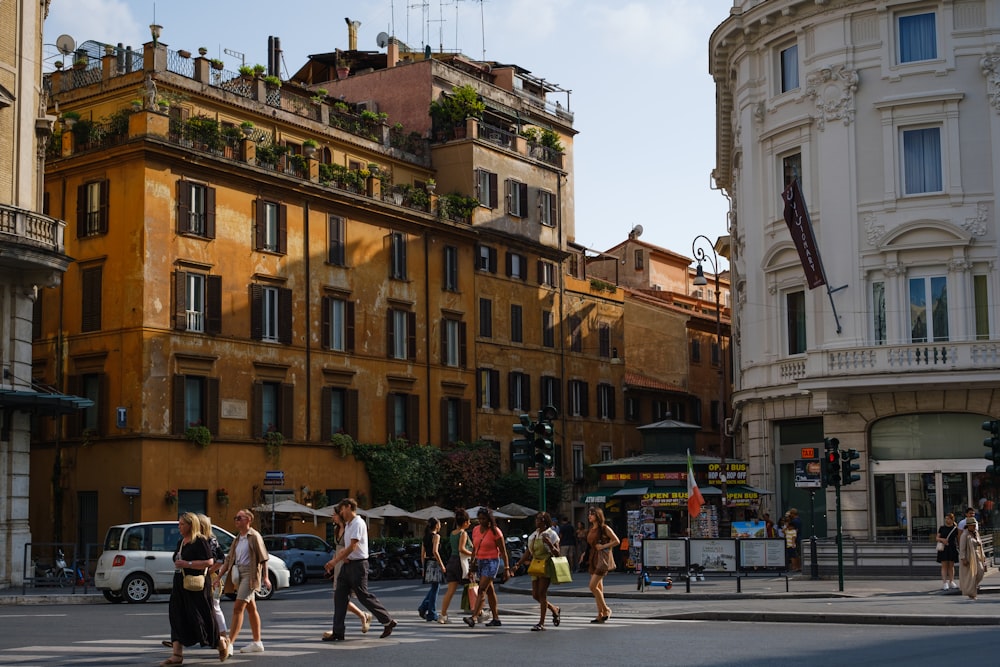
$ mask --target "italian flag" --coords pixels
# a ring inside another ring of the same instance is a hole
[[[690,450],[687,451],[688,470],[687,474],[688,490],[688,498],[687,502],[689,515],[696,518],[701,512],[701,508],[705,502],[696,482]]]

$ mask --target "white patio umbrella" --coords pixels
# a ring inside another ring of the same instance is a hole
[[[333,518],[337,505],[333,504],[334,505],[329,505],[319,509],[315,510],[316,515],[320,517]],[[363,510],[359,508],[356,510],[356,514],[368,519],[368,512],[371,510]]]
[[[411,513],[411,516],[422,521],[426,521],[432,518],[440,520],[454,519],[454,511],[435,505],[430,506]]]
[[[367,514],[368,518],[408,518],[413,518],[413,515],[405,510],[391,504],[385,504],[365,511]]]
[[[312,517],[317,515],[314,509],[291,500],[284,500],[273,504],[267,503],[263,503],[253,508],[254,512],[271,512],[285,514],[299,514]]]
[[[496,519],[501,519],[522,518],[524,517],[515,517],[499,510],[490,510]],[[480,505],[469,508],[466,510],[471,518],[475,518],[477,515],[480,509],[490,509]]]
[[[500,507],[498,511],[503,512],[514,518],[523,518],[535,516],[539,511],[513,502]]]

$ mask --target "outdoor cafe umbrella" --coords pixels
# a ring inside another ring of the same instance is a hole
[[[454,511],[435,505],[420,509],[411,513],[411,517],[425,522],[431,518],[435,518],[442,521],[454,518]]]
[[[272,516],[272,530],[274,529],[273,516],[276,514],[285,514],[307,516],[312,517],[315,525],[317,515],[316,511],[311,508],[292,500],[285,500],[272,504],[264,503],[253,508],[255,512],[270,512]]]
[[[408,519],[413,518],[413,515],[405,510],[391,504],[385,504],[365,511],[369,519],[376,519],[397,518]]]
[[[338,505],[336,504],[332,504],[319,509],[315,510],[316,515],[320,517],[332,518]],[[367,519],[369,510],[363,510],[358,508],[355,513]]]
[[[501,519],[524,518],[522,517],[515,517],[499,510],[491,510],[494,518]],[[470,517],[476,517],[478,513],[481,509],[490,509],[480,505],[469,508],[466,510]]]
[[[500,507],[498,511],[508,514],[513,518],[523,518],[535,516],[539,511],[513,502]]]

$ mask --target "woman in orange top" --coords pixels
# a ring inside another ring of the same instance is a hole
[[[493,618],[490,622],[486,623],[486,627],[502,626],[499,618],[497,598],[493,581],[499,574],[510,575],[510,567],[503,534],[496,525],[491,510],[482,507],[477,514],[478,524],[473,530],[473,556],[476,560],[479,578],[478,593],[475,606],[471,611],[471,616],[463,618],[464,622],[473,628],[488,596]]]

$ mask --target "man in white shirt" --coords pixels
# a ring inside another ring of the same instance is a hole
[[[324,637],[324,641],[343,641],[345,637],[345,620],[349,596],[353,591],[361,604],[365,607],[385,626],[380,638],[385,638],[390,635],[397,624],[377,598],[367,590],[368,570],[367,566],[368,552],[368,539],[367,524],[356,514],[357,504],[353,498],[345,498],[338,503],[336,510],[345,523],[344,540],[345,546],[325,567],[328,573],[339,563],[343,563],[335,589],[335,611],[332,634]]]
[[[966,527],[966,524],[969,519],[974,519],[976,513],[974,508],[968,507],[965,512],[965,517],[959,522],[958,527],[959,531],[964,531]]]

